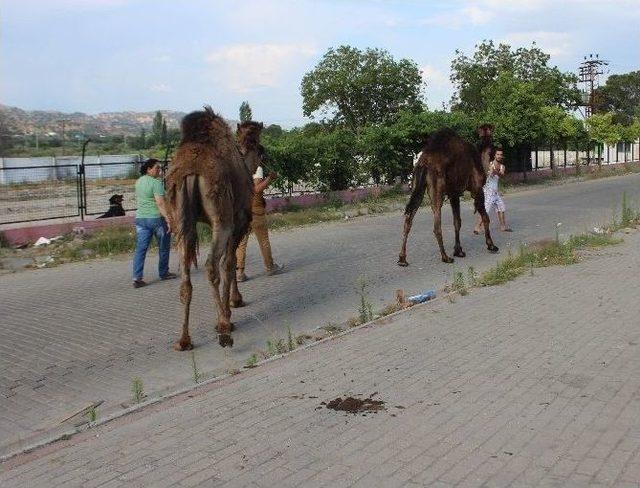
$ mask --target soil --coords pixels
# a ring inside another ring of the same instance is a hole
[[[376,413],[382,410],[386,410],[385,402],[381,400],[374,400],[371,398],[361,399],[350,397],[343,398],[339,397],[327,403],[323,402],[321,403],[327,407],[325,408],[339,411],[343,411],[354,414],[370,412]]]

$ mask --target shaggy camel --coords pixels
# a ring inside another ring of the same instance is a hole
[[[481,139],[480,150],[467,142],[451,129],[442,129],[428,136],[420,158],[415,167],[413,177],[413,190],[409,201],[405,209],[405,215],[403,239],[398,261],[399,266],[409,266],[406,257],[406,246],[413,219],[424,197],[425,189],[429,193],[434,219],[434,232],[440,249],[442,261],[451,264],[454,260],[446,254],[443,243],[441,225],[441,209],[445,195],[449,198],[454,218],[455,238],[454,257],[465,257],[460,242],[461,219],[460,214],[460,198],[465,190],[469,191],[474,199],[475,211],[480,213],[485,229],[485,237],[488,250],[492,252],[498,251],[491,238],[489,227],[489,218],[485,210],[483,189],[486,179],[485,169],[488,165],[492,154],[492,135],[493,127],[488,124],[478,127],[478,133]]]
[[[230,308],[244,305],[237,286],[235,271],[235,250],[250,225],[253,188],[249,163],[253,154],[247,150],[244,158],[237,145],[230,128],[208,105],[204,110],[190,113],[182,120],[182,139],[171,168],[166,178],[169,214],[181,257],[182,279],[180,290],[180,299],[184,306],[184,318],[181,338],[176,343],[174,348],[181,351],[193,348],[189,332],[189,317],[192,288],[190,276],[191,264],[197,265],[198,237],[196,225],[198,221],[210,224],[212,236],[211,247],[206,263],[207,276],[212,286],[214,300],[218,313],[216,329],[221,347],[233,346],[231,316]],[[261,124],[251,123],[244,129],[248,137],[257,139],[262,128]],[[222,294],[219,288],[222,281]]]

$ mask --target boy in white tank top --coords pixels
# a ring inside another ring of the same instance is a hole
[[[503,159],[503,151],[497,148],[494,160],[490,162],[486,182],[483,188],[485,199],[485,208],[488,215],[495,208],[501,230],[505,232],[512,232],[512,229],[507,225],[505,216],[506,208],[498,189],[500,177],[505,175],[505,167],[502,163]],[[479,213],[476,219],[476,224],[474,230],[474,234],[479,234],[482,230],[482,219]]]

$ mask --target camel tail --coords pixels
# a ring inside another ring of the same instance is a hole
[[[198,241],[197,222],[202,210],[201,205],[201,198],[197,175],[190,175],[186,177],[181,189],[181,197],[182,203],[179,217],[181,221],[179,227],[176,237],[178,247],[182,249],[184,262],[185,266],[190,267],[192,263],[197,268]]]
[[[414,168],[413,177],[413,189],[409,201],[406,206],[405,211],[405,215],[410,215],[418,209],[422,202],[426,191],[427,173],[427,167],[423,164],[419,164]]]

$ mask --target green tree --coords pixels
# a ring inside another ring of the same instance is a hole
[[[456,89],[452,102],[453,107],[471,114],[481,112],[487,108],[488,101],[482,92],[500,78],[508,75],[518,81],[532,83],[541,97],[545,105],[567,108],[575,106],[580,100],[580,93],[576,86],[577,80],[576,75],[561,72],[557,67],[550,67],[548,64],[550,57],[534,44],[529,48],[519,48],[513,51],[508,44],[501,43],[497,47],[492,40],[486,40],[478,45],[472,57],[468,57],[460,51],[456,51],[456,55],[451,64],[451,80]]]
[[[570,140],[576,139],[582,127],[582,121],[570,115],[558,106],[544,106],[541,111],[543,126],[543,131],[542,136],[543,140],[549,144],[550,154],[550,164],[553,175],[556,175],[556,168],[553,147],[564,145]]]
[[[160,137],[160,142],[162,145],[166,145],[168,141],[168,132],[167,127],[166,120],[162,120],[162,125]]]
[[[139,137],[138,137],[136,147],[138,149],[145,149],[146,147],[147,142],[146,131],[144,128],[141,128]]]
[[[640,138],[640,119],[636,118],[628,125],[620,126],[620,134],[621,140],[628,143],[632,143]]]
[[[530,151],[532,143],[541,142],[544,138],[545,129],[542,110],[545,105],[545,99],[534,83],[519,81],[506,72],[499,76],[497,80],[483,89],[482,94],[486,100],[485,109],[480,115],[481,121],[490,123],[494,125],[494,139],[503,145],[512,148],[517,155],[520,164],[524,163],[523,159]]]
[[[318,146],[315,136],[305,133],[304,129],[297,128],[290,131],[283,132],[277,137],[268,135],[261,140],[266,150],[269,169],[277,171],[280,176],[276,181],[284,191],[288,186],[300,183],[317,184],[318,182],[314,173],[314,162],[317,158],[318,152]]]
[[[262,131],[262,138],[266,137],[277,138],[283,135],[284,131],[280,125],[274,124],[272,124],[268,126]]]
[[[369,48],[363,51],[347,45],[328,50],[315,68],[304,76],[301,85],[301,92],[303,99],[303,114],[309,118],[321,114],[334,123],[345,124],[349,129],[354,131],[368,123],[382,122],[390,119],[404,109],[419,110],[422,106],[422,89],[423,85],[419,68],[413,61],[402,59],[397,61],[385,50]]]
[[[152,128],[152,133],[153,143],[157,143],[160,142],[162,135],[162,128],[164,119],[161,112],[157,111],[154,117]]]
[[[240,106],[239,111],[239,116],[240,122],[247,122],[252,120],[252,111],[248,101],[243,101]]]
[[[614,122],[625,125],[629,125],[633,123],[634,118],[640,117],[640,71],[635,71],[629,73],[609,76],[604,86],[600,87],[596,92],[597,113],[613,112],[614,116]]]
[[[613,145],[614,144],[621,140],[620,126],[614,122],[614,114],[611,112],[601,114],[594,114],[586,120],[589,135],[591,139],[601,144]]]

